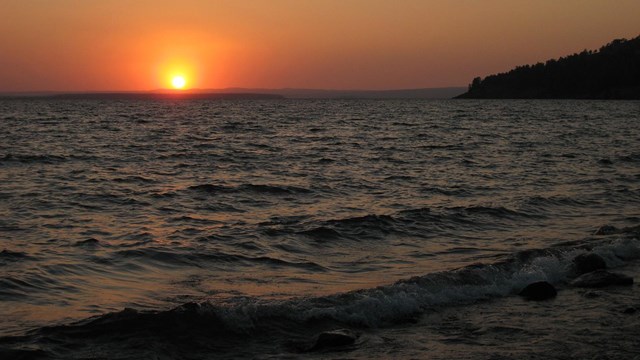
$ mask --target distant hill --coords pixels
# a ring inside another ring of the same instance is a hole
[[[640,36],[630,40],[624,39],[617,39],[595,51],[584,51],[558,59],[554,59],[532,65],[519,66],[509,72],[488,76],[483,79],[479,77],[475,78],[469,86],[468,91],[456,98],[499,98],[530,99],[534,98],[545,99],[559,98],[576,99],[640,99]]]
[[[251,89],[233,88],[215,91],[248,92],[255,92],[281,95],[287,98],[295,98],[299,99],[303,98],[314,99],[448,99],[461,94],[467,89],[463,87],[446,87],[442,88],[428,88],[410,89],[388,90],[336,90],[314,89],[297,89],[293,88],[277,89]]]
[[[467,89],[463,87],[449,87],[441,88],[403,89],[399,90],[335,90],[313,89],[297,89],[293,88],[277,89],[228,88],[224,89],[192,89],[180,91],[165,89],[150,91],[124,92],[38,92],[0,93],[0,97],[25,98],[31,98],[36,97],[52,99],[162,99],[278,99],[286,98],[297,99],[449,99],[462,93]]]
[[[44,97],[51,99],[59,99],[78,100],[82,99],[93,100],[160,100],[164,99],[171,100],[177,100],[181,99],[192,100],[216,100],[220,99],[229,100],[260,100],[283,99],[283,96],[275,94],[253,93],[204,93],[182,92],[161,93],[159,92],[139,93],[123,92],[106,92],[104,93],[73,93],[49,95]]]

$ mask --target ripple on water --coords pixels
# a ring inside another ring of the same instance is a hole
[[[384,318],[411,317],[411,309],[430,306],[433,295],[425,291],[396,302],[397,308],[378,312],[390,295],[400,297],[409,284],[374,289],[402,279],[456,269],[479,261],[492,263],[496,256],[582,239],[604,223],[626,228],[638,225],[640,197],[636,183],[640,156],[637,102],[503,101],[498,102],[313,100],[192,102],[0,100],[3,117],[0,126],[0,262],[3,272],[0,296],[11,304],[12,318],[0,316],[0,324],[33,324],[53,313],[80,318],[140,303],[165,309],[179,305],[179,299],[243,298],[259,304],[263,297],[316,299],[286,307],[284,313],[323,319],[342,313],[336,324],[365,316],[363,308]],[[154,323],[154,317],[124,312],[122,319]],[[284,322],[303,332],[300,320],[287,317]],[[359,290],[344,297],[326,297],[330,293]],[[502,334],[510,331],[487,327],[486,333]],[[259,309],[259,322],[273,325]],[[203,280],[190,286],[183,280],[195,277]],[[181,325],[180,315],[163,315]],[[427,276],[422,283],[441,281]],[[221,311],[213,300],[213,312]],[[345,300],[343,308],[332,306]]]

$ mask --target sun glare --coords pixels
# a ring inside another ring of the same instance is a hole
[[[181,75],[177,76],[174,76],[171,81],[172,86],[176,89],[182,89],[184,88],[186,84],[186,80],[184,76],[179,76]]]

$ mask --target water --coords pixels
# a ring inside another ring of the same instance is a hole
[[[15,348],[41,349],[45,357],[89,357],[99,346],[91,342],[72,356],[53,345],[72,322],[81,320],[83,330],[88,317],[110,314],[96,319],[150,327],[147,314],[164,328],[196,320],[198,333],[224,330],[226,345],[200,346],[168,357],[205,358],[213,351],[233,357],[245,351],[292,357],[304,349],[302,337],[340,325],[358,329],[368,341],[347,355],[368,358],[394,349],[371,331],[414,333],[439,329],[429,318],[436,307],[455,313],[450,306],[469,306],[479,300],[514,302],[510,296],[528,282],[542,278],[561,285],[566,282],[572,257],[590,247],[621,269],[633,269],[640,247],[636,232],[593,238],[588,237],[600,226],[632,227],[640,225],[640,102],[604,101],[362,101],[358,100],[188,101],[53,101],[33,100],[0,100],[0,335]],[[151,355],[132,350],[143,337],[131,336],[121,352],[136,359]],[[409,340],[394,357],[420,357],[424,352]],[[102,339],[115,359],[120,341]],[[27,332],[50,340],[13,340]],[[54,335],[41,335],[45,326],[54,326]],[[163,347],[146,351],[171,354],[173,350]],[[439,354],[449,354],[447,348],[435,347]],[[247,334],[258,340],[246,346]],[[299,345],[273,345],[290,340]]]

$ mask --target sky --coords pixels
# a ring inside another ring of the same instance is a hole
[[[640,0],[274,0],[171,0],[0,0],[0,92],[23,91],[129,91],[170,88],[175,77],[182,76],[186,88],[229,88],[390,89],[465,86],[475,77],[509,70],[515,66],[543,61],[588,49],[596,49],[616,38],[631,38],[640,35]]]

